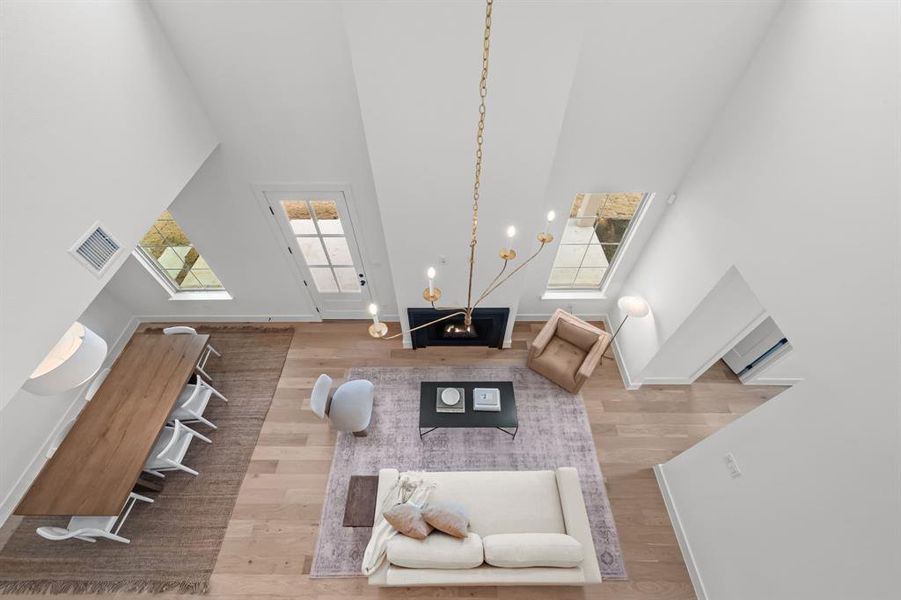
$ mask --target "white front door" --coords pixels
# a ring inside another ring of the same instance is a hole
[[[323,318],[368,318],[367,308],[371,297],[345,193],[341,191],[270,191],[263,189],[262,194],[288,246],[288,250],[306,288]]]

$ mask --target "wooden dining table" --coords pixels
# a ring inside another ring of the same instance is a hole
[[[14,512],[19,515],[109,516],[118,515],[143,470],[146,460],[209,339],[208,335],[164,335],[158,332],[142,332],[134,335],[113,365],[108,376],[91,401],[87,403],[71,429],[53,455],[47,462]]]

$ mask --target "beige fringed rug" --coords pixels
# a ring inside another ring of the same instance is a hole
[[[222,353],[222,358],[211,357],[207,369],[213,378],[213,385],[229,399],[228,406],[213,397],[205,415],[219,427],[215,432],[198,424],[197,429],[212,439],[212,445],[196,443],[189,448],[185,463],[201,472],[197,478],[181,472],[167,472],[164,491],[152,495],[154,504],[137,503],[121,532],[132,541],[129,545],[102,540],[92,544],[76,540],[55,543],[36,536],[35,527],[46,525],[66,526],[68,518],[24,518],[0,553],[0,593],[91,593],[124,591],[161,593],[169,591],[205,593],[242,482],[278,382],[293,336],[293,329],[226,327],[209,329],[213,346]]]
[[[376,475],[381,468],[442,471],[538,470],[571,465],[578,470],[602,577],[609,580],[627,578],[615,524],[584,405],[580,396],[570,394],[529,369],[514,367],[471,368],[467,367],[355,368],[348,371],[348,379],[370,379],[375,385],[376,392],[372,420],[366,438],[339,433],[332,463],[311,572],[312,578],[361,576],[362,557],[371,534],[370,527],[343,527],[343,516],[350,477],[354,475]],[[515,439],[494,429],[438,429],[420,441],[418,431],[420,383],[424,380],[439,381],[513,381],[520,429]]]

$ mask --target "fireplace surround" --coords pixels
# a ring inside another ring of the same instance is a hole
[[[464,331],[464,316],[460,316],[435,323],[411,333],[412,349],[434,346],[482,346],[502,348],[509,315],[509,308],[475,308],[472,317],[472,331]],[[407,308],[410,329],[453,313],[458,310],[440,310],[429,308]]]

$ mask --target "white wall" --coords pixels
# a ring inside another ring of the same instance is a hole
[[[683,322],[676,331],[663,342],[659,350],[647,366],[635,376],[633,383],[650,384],[690,384],[720,358],[766,317],[766,312],[756,296],[736,268],[730,267],[713,288],[704,295],[693,312]]]
[[[284,242],[275,236],[266,220],[274,217],[261,209],[253,193],[252,184],[283,183],[339,183],[351,186],[363,235],[358,235],[370,285],[391,306],[394,302],[389,265],[384,242],[343,23],[337,3],[280,2],[212,2],[190,1],[153,1],[153,7],[223,143],[172,205],[170,210],[233,297],[231,301],[171,301],[167,292],[132,258],[113,282],[113,291],[143,317],[221,319],[318,319],[308,296],[295,279]]]
[[[896,599],[901,525],[899,486],[899,303],[899,89],[898,4],[871,2],[787,2],[680,189],[679,199],[663,220],[623,289],[647,297],[655,318],[629,322],[618,339],[626,363],[636,372],[646,366],[726,269],[734,264],[789,339],[806,370],[807,379],[669,462],[662,469],[708,599]],[[725,452],[733,453],[744,475],[731,479],[722,461]],[[859,308],[864,293],[868,309]]]
[[[781,2],[722,2],[718,0],[680,2],[664,1],[618,1],[593,3],[585,19],[584,44],[570,94],[544,202],[564,218],[577,192],[639,191],[656,193],[655,199],[609,285],[606,299],[542,301],[557,245],[531,265],[518,309],[523,315],[541,319],[561,305],[583,316],[607,315],[625,278],[667,206],[666,202],[696,154],[707,132],[757,47]],[[558,242],[565,219],[555,222]]]
[[[133,246],[153,219],[175,197],[216,144],[216,139],[147,3],[127,0],[119,2],[4,2],[0,5],[2,28],[0,43],[0,114],[2,169],[0,184],[0,263],[3,291],[0,302],[0,405],[4,406],[62,334],[88,306],[117,267],[100,280],[69,256],[67,250],[98,219],[125,248]]]
[[[46,460],[46,451],[56,438],[58,433],[84,406],[83,394],[87,384],[77,389],[53,396],[37,396],[20,389],[5,407],[0,410],[0,526],[4,522],[28,488]],[[107,342],[109,350],[104,366],[112,364],[122,349],[137,325],[129,310],[104,289],[78,319]]]
[[[427,266],[434,265],[438,271],[436,285],[444,291],[442,306],[465,306],[479,81],[485,8],[482,3],[440,2],[347,2],[343,6],[369,152],[387,240],[399,310],[405,323],[407,307],[428,307],[422,296]],[[515,247],[519,255],[511,269],[537,248],[536,236],[545,220],[544,195],[581,45],[586,5],[577,3],[499,3],[494,6],[477,255],[474,298],[502,267],[497,252],[506,245],[505,229],[514,224],[520,232]],[[520,275],[501,287],[482,306],[511,308],[511,327],[524,281]],[[446,256],[447,264],[440,264],[439,256]]]

